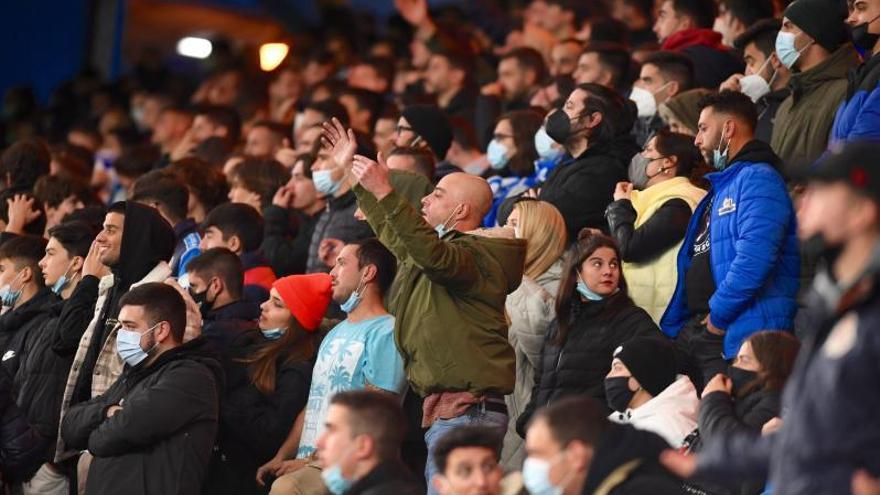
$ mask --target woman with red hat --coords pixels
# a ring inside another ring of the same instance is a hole
[[[226,364],[227,377],[226,392],[222,399],[220,428],[218,434],[218,443],[208,479],[214,489],[211,493],[248,494],[263,493],[256,484],[255,478],[258,467],[271,459],[280,447],[308,399],[313,361],[317,347],[316,333],[332,296],[330,275],[323,274],[293,275],[276,280],[270,292],[270,298],[262,304],[259,325],[262,335],[241,347]]]

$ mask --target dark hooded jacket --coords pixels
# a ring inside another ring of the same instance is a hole
[[[612,423],[601,433],[595,447],[595,452],[588,470],[582,494],[587,495],[641,495],[645,494],[660,495],[672,495],[683,494],[682,482],[667,471],[659,464],[659,455],[669,447],[665,440],[655,433],[636,429],[629,425],[620,425]]]
[[[202,329],[202,335],[209,340],[221,356],[226,356],[230,349],[237,346],[242,340],[249,341],[254,337],[259,337],[257,321],[260,315],[260,309],[258,304],[252,301],[240,300],[212,310],[203,316]]]
[[[0,337],[6,341],[1,349],[2,353],[2,368],[11,376],[15,376],[21,362],[27,336],[32,330],[40,328],[48,316],[47,309],[57,298],[48,288],[43,287],[29,300],[17,308],[11,310],[0,316]]]
[[[0,479],[6,482],[13,483],[27,480],[34,474],[45,461],[45,453],[51,445],[51,439],[47,439],[28,423],[24,413],[17,407],[12,392],[12,381],[6,372],[0,367]]]
[[[281,446],[299,414],[305,407],[309,394],[313,362],[286,362],[286,355],[276,360],[275,387],[273,392],[264,395],[253,383],[248,365],[240,362],[270,342],[255,331],[246,337],[250,342],[230,350],[224,366],[227,378],[226,388],[222,397],[222,406],[217,442],[205,493],[239,495],[263,493],[256,487],[255,478],[257,469],[272,458]],[[239,343],[244,343],[244,337],[239,339]]]
[[[88,450],[94,455],[86,486],[86,494],[198,494],[204,480],[216,434],[219,415],[219,400],[224,381],[223,371],[205,339],[197,338],[161,354],[152,364],[126,368],[123,374],[105,394],[71,408],[63,420],[60,432],[69,447]],[[117,405],[123,407],[109,418],[105,417],[108,408]]]
[[[14,386],[17,403],[26,414],[29,422],[46,438],[54,440],[57,436],[61,402],[68,374],[73,358],[73,351],[60,354],[54,348],[61,339],[58,323],[65,301],[55,300],[45,308],[41,325],[31,327],[24,336],[19,366],[14,378]]]
[[[627,180],[628,166],[633,156],[640,150],[634,139],[629,135],[622,135],[607,143],[600,143],[592,146],[576,158],[568,156],[553,171],[542,187],[539,199],[553,204],[560,212],[564,218],[569,240],[575,241],[581,229],[588,227],[608,231],[605,210],[613,200],[613,194],[616,184]]]
[[[691,58],[694,63],[695,71],[695,85],[699,87],[714,89],[734,73],[742,73],[744,69],[742,61],[735,56],[730,49],[722,44],[722,34],[711,29],[695,28],[677,32],[664,41],[661,49],[679,52]]]
[[[604,378],[610,370],[615,349],[631,338],[657,336],[661,333],[646,311],[634,305],[624,292],[620,292],[609,300],[596,302],[584,301],[578,296],[572,297],[572,308],[568,332],[565,340],[560,346],[556,342],[559,327],[554,323],[546,336],[542,349],[540,362],[535,372],[531,399],[517,421],[517,430],[524,439],[526,427],[534,412],[540,408],[567,396],[586,395],[593,397],[602,404],[606,404]],[[620,304],[619,309],[607,309],[609,304]],[[624,302],[619,298],[627,298]]]
[[[106,325],[107,320],[116,318],[119,312],[118,301],[130,289],[131,285],[141,280],[161,262],[168,262],[172,257],[176,243],[175,235],[172,228],[154,208],[134,202],[124,202],[125,214],[123,235],[118,263],[111,268],[114,276],[114,284],[106,300],[79,374],[74,395],[74,402],[90,399],[92,373],[100,351],[113,325]],[[97,284],[89,295],[97,302]],[[78,289],[71,298],[77,295]]]

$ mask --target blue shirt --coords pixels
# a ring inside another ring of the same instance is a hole
[[[344,320],[332,329],[322,341],[313,371],[313,375],[297,457],[302,458],[309,456],[316,450],[316,442],[323,430],[324,422],[332,396],[339,392],[365,388],[367,384],[402,396],[406,386],[406,381],[402,359],[396,347],[393,334],[394,318],[391,314],[355,323]]]

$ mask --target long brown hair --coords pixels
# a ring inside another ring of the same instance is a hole
[[[781,391],[792,372],[796,358],[800,348],[800,341],[793,335],[784,331],[762,331],[752,335],[746,340],[750,345],[753,353],[761,368],[757,379],[746,385],[739,394],[741,396],[757,390]]]
[[[517,151],[510,159],[507,165],[512,174],[521,177],[526,177],[534,173],[534,162],[539,158],[534,143],[534,137],[543,123],[543,115],[531,109],[524,109],[510,112],[501,117],[499,121],[508,120],[511,126],[513,138]]]
[[[291,321],[286,331],[277,340],[266,342],[250,355],[240,361],[249,365],[249,372],[253,384],[260,392],[267,395],[274,392],[276,386],[277,364],[280,359],[285,364],[310,361],[315,355],[317,344],[317,332],[308,332],[304,330],[295,318],[291,316]]]
[[[575,288],[578,281],[578,273],[583,263],[599,248],[608,248],[613,250],[620,264],[622,259],[619,247],[613,239],[603,234],[595,234],[584,231],[579,236],[578,242],[574,245],[561,280],[556,302],[556,308],[558,329],[555,341],[556,345],[561,345],[565,342],[572,322],[573,304],[579,296]],[[628,287],[622,269],[619,268],[618,292],[608,297],[606,305],[603,309],[600,318],[606,320],[612,318],[624,308],[632,304],[628,294]]]

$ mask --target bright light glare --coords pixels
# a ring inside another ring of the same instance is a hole
[[[193,58],[204,59],[208,57],[212,52],[212,45],[210,41],[204,38],[192,37],[185,37],[180,39],[177,45],[177,51],[180,55]]]
[[[271,71],[278,67],[283,62],[289,51],[289,46],[284,43],[266,43],[261,46],[259,50],[260,66],[263,71]]]

